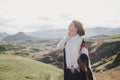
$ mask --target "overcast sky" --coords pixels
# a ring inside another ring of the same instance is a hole
[[[95,27],[109,27],[113,28],[116,27],[120,27],[120,0],[0,0],[0,32],[15,33],[20,31],[29,32],[42,30],[53,29],[60,29],[62,28],[67,29],[68,26],[71,21],[75,19],[80,20],[86,28]]]

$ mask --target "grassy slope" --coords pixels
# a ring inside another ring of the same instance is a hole
[[[57,68],[53,66],[49,65],[39,62],[25,58],[17,56],[11,55],[0,55],[0,80],[46,80],[46,77],[47,79],[50,75],[55,77],[57,78],[61,75],[62,71]]]
[[[96,80],[120,80],[120,66],[117,67],[112,69],[104,72],[100,72],[95,74]]]

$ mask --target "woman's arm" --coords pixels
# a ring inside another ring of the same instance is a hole
[[[57,45],[57,49],[62,50],[64,49],[65,45],[69,39],[70,38],[68,34],[66,37],[65,35],[65,38],[60,41]]]

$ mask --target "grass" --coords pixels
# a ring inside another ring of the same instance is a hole
[[[51,65],[45,64],[41,62],[36,61],[29,59],[13,55],[0,55],[0,80],[47,80],[47,78],[51,76],[55,77],[55,80],[59,80],[57,79],[61,76],[62,72],[61,70]]]
[[[118,67],[117,67],[113,69],[103,72],[100,72],[95,74],[96,80],[120,80],[120,76],[119,78],[120,74],[120,66]]]

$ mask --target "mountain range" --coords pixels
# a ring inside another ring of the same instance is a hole
[[[28,33],[29,35],[42,38],[63,38],[67,33],[67,29],[52,29],[54,30],[41,31],[39,31]]]
[[[20,32],[16,33],[18,34],[10,35],[6,33],[0,33],[0,40],[7,41],[19,41],[30,40],[44,38],[63,38],[67,33],[68,32],[67,29],[56,29],[54,30],[40,31],[33,32],[29,33]],[[114,34],[120,35],[120,28],[109,28],[101,27],[98,27],[94,28],[87,28],[86,33],[86,37],[96,36],[101,35],[116,35]]]
[[[99,35],[109,35],[120,34],[120,28],[111,28],[101,27],[97,27],[95,28],[87,28],[86,31],[86,37],[89,37]],[[29,35],[37,37],[46,38],[63,38],[67,33],[67,29],[57,29],[53,30],[42,31],[41,33],[41,31],[33,32],[29,33]]]

